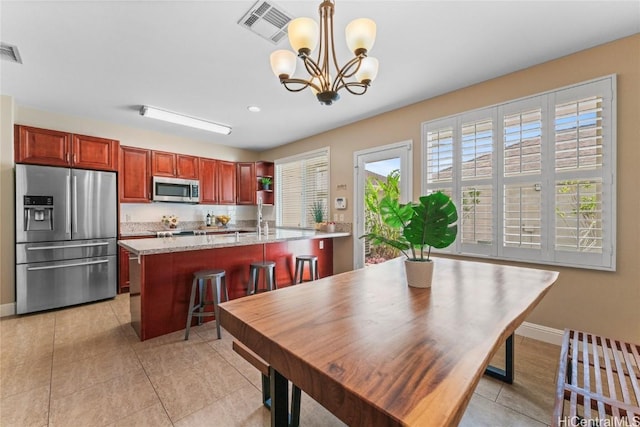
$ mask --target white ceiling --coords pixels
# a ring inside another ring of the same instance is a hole
[[[18,46],[24,64],[0,61],[0,92],[13,96],[18,105],[168,133],[224,145],[262,150],[313,135],[406,105],[616,39],[640,32],[640,1],[336,1],[335,28],[339,62],[346,62],[348,55],[344,40],[344,28],[351,19],[368,16],[377,22],[377,42],[369,54],[380,60],[379,75],[365,96],[344,95],[332,106],[321,106],[310,92],[290,93],[280,86],[269,65],[269,52],[279,48],[289,48],[286,37],[277,47],[236,23],[255,2],[250,1],[0,1],[0,37],[3,42]],[[141,105],[150,105],[233,126],[232,135],[224,136],[147,119],[138,114]],[[319,0],[278,1],[274,2],[293,16],[310,16],[317,20]],[[247,112],[248,105],[260,105],[261,113]]]

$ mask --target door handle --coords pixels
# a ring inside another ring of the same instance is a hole
[[[66,212],[66,233],[69,234],[71,233],[71,227],[70,229],[71,219],[70,202],[71,196],[70,181],[70,177],[71,176],[67,175],[66,180],[66,191],[67,195]]]
[[[61,265],[46,266],[38,267],[28,267],[27,270],[28,271],[45,270],[56,269],[72,267],[85,266],[99,264],[107,263],[110,261],[108,260],[101,260],[97,261],[93,261],[82,263],[77,263]]]
[[[95,243],[81,244],[61,246],[62,245],[54,246],[31,247],[27,248],[28,251],[44,250],[55,249],[80,248],[87,247],[106,246],[110,243],[106,242],[103,242],[99,243]]]
[[[74,230],[73,231],[77,233],[78,229],[78,221],[77,188],[77,176],[74,175],[73,190],[73,210],[74,208],[72,223],[73,221],[73,226]]]

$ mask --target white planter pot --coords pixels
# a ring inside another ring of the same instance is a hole
[[[414,261],[406,259],[405,262],[405,268],[407,280],[407,284],[412,287],[421,288],[430,288],[432,282],[434,263],[433,261]]]

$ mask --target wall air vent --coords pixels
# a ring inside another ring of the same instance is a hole
[[[280,7],[271,2],[258,0],[238,22],[238,24],[248,29],[274,44],[278,44],[287,34],[287,26],[292,17]]]
[[[11,45],[0,41],[0,55],[2,60],[6,60],[12,62],[22,64],[22,62],[17,46]]]

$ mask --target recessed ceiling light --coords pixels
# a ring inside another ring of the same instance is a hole
[[[261,111],[260,107],[256,106],[248,106],[247,109],[251,112],[256,113]]]
[[[192,127],[213,132],[227,135],[231,133],[231,127],[188,116],[159,109],[147,106],[143,106],[140,111],[140,115],[147,117],[165,121],[180,125]]]

